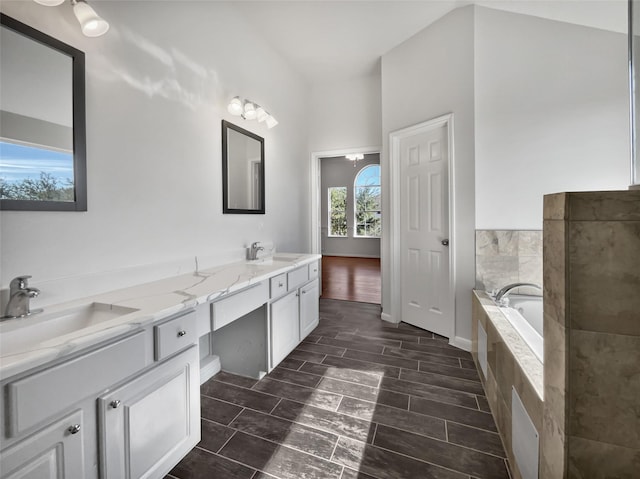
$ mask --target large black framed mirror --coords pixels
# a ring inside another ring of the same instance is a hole
[[[265,183],[264,160],[264,142],[263,138],[238,126],[223,120],[222,126],[223,208],[223,214],[265,214]]]
[[[0,210],[87,211],[85,97],[85,58],[83,52],[4,14],[0,14],[0,132]]]

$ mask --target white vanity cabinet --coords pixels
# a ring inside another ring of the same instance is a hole
[[[287,273],[286,281],[288,292],[284,297],[272,301],[270,307],[270,370],[274,368],[319,324],[319,299],[318,262],[316,261]],[[282,286],[275,288],[272,281],[271,291],[282,291]],[[283,278],[278,278],[277,285],[283,285]]]
[[[197,347],[193,346],[186,351],[166,361],[108,394],[101,396],[98,401],[100,460],[100,478],[107,479],[162,477],[186,454],[200,441],[199,365]]]
[[[83,452],[84,426],[82,410],[78,410],[57,421],[0,453],[0,470],[3,478],[19,479],[50,479],[79,478],[84,477],[84,456]]]
[[[270,334],[271,354],[270,363],[271,369],[276,366],[296,347],[300,340],[299,333],[299,294],[298,290],[294,290],[283,297],[271,303],[270,310]]]
[[[299,340],[301,341],[315,329],[319,322],[319,286],[318,279],[316,279],[300,288],[299,303],[300,316],[299,319],[299,329],[300,335]]]
[[[85,479],[112,478],[161,478],[200,440],[199,405],[199,365],[195,313],[187,311],[141,328],[134,332],[98,344],[65,360],[58,360],[12,377],[3,378],[0,399],[0,479],[80,478]]]

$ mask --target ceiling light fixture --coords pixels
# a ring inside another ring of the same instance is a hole
[[[253,101],[246,99],[242,100],[239,96],[234,96],[226,107],[229,113],[235,116],[240,116],[246,120],[256,120],[260,123],[264,122],[270,130],[278,124],[278,121],[262,107]]]
[[[109,29],[109,23],[99,16],[92,7],[87,4],[86,0],[70,0],[75,15],[80,24],[82,32],[86,37],[97,37],[106,33]],[[57,6],[65,2],[62,0],[34,0],[36,3],[47,6]]]
[[[357,154],[353,154],[345,155],[345,158],[350,161],[353,161],[354,167],[355,169],[358,160],[363,160],[364,158],[364,154],[359,153]]]

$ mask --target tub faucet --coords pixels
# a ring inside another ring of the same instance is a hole
[[[495,301],[499,303],[504,298],[514,289],[521,287],[531,287],[542,291],[542,289],[539,285],[531,283],[513,283],[508,285],[507,285],[502,288],[496,293],[494,297]]]
[[[249,254],[249,259],[252,260],[256,260],[258,252],[264,250],[264,247],[260,246],[259,247],[259,242],[255,242],[251,244]]]
[[[26,275],[14,278],[10,283],[10,289],[9,300],[6,307],[5,314],[1,319],[10,319],[24,317],[41,312],[43,309],[30,310],[30,299],[37,297],[40,293],[40,289],[28,287],[28,280],[32,276]]]

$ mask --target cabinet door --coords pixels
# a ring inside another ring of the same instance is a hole
[[[81,478],[84,474],[82,411],[77,411],[63,419],[54,423],[38,432],[17,443],[0,454],[1,472],[2,479],[48,479]]]
[[[319,286],[317,279],[300,288],[300,335],[299,340],[301,341],[319,324]]]
[[[298,291],[296,290],[271,304],[271,315],[270,319],[271,325],[271,368],[274,368],[279,363],[296,347],[299,342],[299,330]]]
[[[200,413],[198,363],[198,348],[194,346],[184,352],[165,362],[98,400],[100,427],[100,458],[101,478],[125,479],[162,478],[189,451],[200,441]]]

